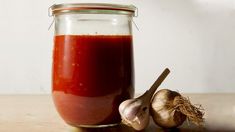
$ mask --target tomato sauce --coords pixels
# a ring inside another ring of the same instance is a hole
[[[61,35],[55,36],[54,40],[52,84],[52,93],[55,105],[60,115],[68,124],[76,126],[83,125],[99,125],[119,123],[121,120],[120,116],[118,112],[118,107],[121,102],[125,100],[133,97],[134,89],[133,57],[132,36],[128,35]]]

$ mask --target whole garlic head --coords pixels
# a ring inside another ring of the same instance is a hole
[[[134,128],[136,130],[142,130],[148,126],[150,118],[149,115],[149,107],[143,107],[143,101],[140,99],[130,99],[121,103],[119,107],[119,113],[121,114],[122,120],[123,123]]]

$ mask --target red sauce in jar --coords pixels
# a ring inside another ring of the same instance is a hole
[[[118,107],[121,102],[129,98],[133,97],[134,90],[133,62],[133,57],[132,36],[128,35],[60,35],[54,37],[53,67],[53,83],[52,81],[53,88],[52,93],[55,105],[59,113],[67,123],[75,126],[82,125],[100,125],[118,123],[122,120],[118,112]]]

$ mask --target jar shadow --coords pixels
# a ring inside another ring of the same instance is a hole
[[[122,124],[122,125],[113,126],[113,127],[96,128],[74,128],[76,127],[71,128],[69,132],[221,132],[219,131],[224,132],[231,132],[230,130],[226,130],[226,128],[222,128],[218,130],[211,130],[204,128],[198,129],[200,128],[181,128],[165,129],[153,126],[151,126],[142,131],[137,131],[132,128]]]

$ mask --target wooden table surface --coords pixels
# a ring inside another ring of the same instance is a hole
[[[112,131],[117,132],[130,132],[135,131],[125,126],[119,126],[107,128],[99,129],[79,129],[73,128],[64,123],[60,117],[55,109],[50,95],[0,95],[0,132],[91,132],[95,131],[102,132]],[[184,131],[186,132],[191,131],[195,132],[200,131],[235,131],[235,93],[233,94],[186,94],[191,100],[195,104],[202,104],[205,110],[205,128],[199,128],[185,122],[183,126],[173,130],[165,130],[161,129],[151,122],[149,126],[145,131],[147,132],[166,131],[175,131],[179,132]]]

